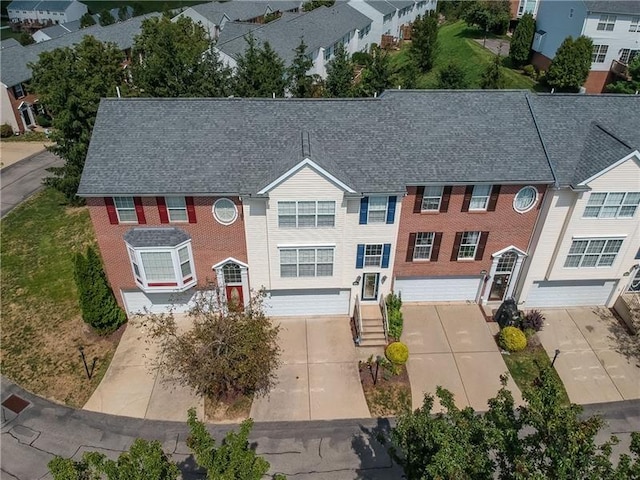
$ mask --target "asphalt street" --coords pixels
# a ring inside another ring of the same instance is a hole
[[[29,405],[17,415],[6,408],[2,408],[1,449],[1,478],[28,480],[49,478],[47,464],[55,454],[79,459],[84,451],[100,451],[114,458],[122,451],[127,450],[136,437],[161,441],[165,451],[178,463],[185,479],[199,479],[204,477],[194,464],[185,442],[188,433],[186,423],[148,420],[114,416],[68,408],[30,394],[6,379],[1,377],[2,402],[13,394],[28,401]],[[376,480],[401,478],[401,471],[393,465],[385,449],[376,439],[379,432],[388,430],[392,424],[386,419],[355,419],[332,421],[277,422],[256,423],[251,436],[257,451],[271,463],[271,473],[284,473],[289,479],[330,480],[366,479]],[[608,423],[597,439],[601,443],[611,434],[617,435],[622,441],[613,451],[617,454],[628,450],[630,431],[640,431],[640,400],[585,406],[585,415],[601,414]],[[220,440],[233,425],[210,426],[214,437]]]
[[[51,174],[45,170],[53,166],[62,166],[64,161],[49,151],[45,151],[3,168],[0,174],[0,217],[3,217],[16,206],[42,188],[42,180]]]

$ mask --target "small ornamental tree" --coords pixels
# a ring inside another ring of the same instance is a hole
[[[93,16],[88,12],[81,17],[80,22],[80,26],[81,28],[85,28],[96,24],[96,22]]]
[[[501,65],[502,61],[500,56],[496,55],[487,66],[482,74],[481,83],[481,89],[500,89],[504,88],[505,84],[504,74],[503,74]]]
[[[116,23],[116,20],[109,10],[105,9],[99,13],[99,24],[102,26],[107,26]]]
[[[35,43],[35,40],[34,40],[32,35],[27,32],[21,32],[18,38],[19,43],[24,46],[29,45]]]
[[[371,62],[362,70],[362,78],[356,89],[358,96],[369,97],[376,95],[380,95],[384,90],[391,87],[391,69],[388,54],[383,50],[376,46],[371,48]]]
[[[468,87],[468,81],[465,72],[459,64],[451,62],[442,68],[438,73],[437,88],[440,89],[464,89]]]
[[[430,14],[422,16],[418,16],[412,24],[410,54],[413,61],[421,72],[428,72],[433,66],[437,50],[438,40],[438,19],[435,12],[431,12]]]
[[[351,97],[353,95],[354,67],[348,54],[341,43],[335,50],[334,56],[329,62],[327,66],[327,77],[325,81],[325,96],[337,98]]]
[[[514,32],[510,45],[509,56],[514,66],[521,67],[527,63],[529,59],[532,42],[534,37],[536,24],[534,17],[529,13],[525,13],[519,21]]]
[[[577,92],[585,82],[588,76],[592,61],[593,43],[590,38],[583,36],[579,37],[575,40],[570,36],[565,39],[556,52],[555,56],[550,65],[546,76],[546,80],[549,86],[557,90],[562,91]]]
[[[189,313],[193,326],[187,331],[179,330],[172,313],[164,314],[149,314],[141,318],[141,322],[150,329],[150,338],[159,341],[166,353],[154,363],[155,368],[174,378],[180,383],[213,400],[230,402],[240,396],[265,395],[275,383],[275,372],[280,363],[280,348],[277,341],[279,327],[273,325],[263,312],[262,305],[263,294],[254,295],[246,309],[228,308],[215,285],[211,284],[197,294],[194,306]]]
[[[89,325],[100,334],[107,334],[114,331],[126,322],[126,315],[118,305],[104,273],[100,258],[93,247],[88,247],[86,256],[76,253],[75,260],[74,276],[79,295],[79,301],[83,319]]]

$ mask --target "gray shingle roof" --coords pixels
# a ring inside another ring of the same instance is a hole
[[[553,179],[527,104],[525,91],[389,91],[377,99],[104,99],[100,106],[78,194],[86,196],[122,195],[255,193],[302,160],[301,134],[310,135],[310,159],[358,192],[402,192],[407,184],[496,182],[503,183],[551,183]]]
[[[21,0],[15,0],[8,5],[7,10],[19,10],[30,11],[39,10],[46,11],[44,10],[59,12],[64,12],[73,2],[70,0],[49,0],[43,1]]]
[[[301,2],[271,0],[232,0],[225,2],[212,2],[191,6],[192,9],[213,23],[219,25],[225,15],[230,21],[243,20],[248,20],[265,14],[268,7],[273,11],[284,11],[293,9],[299,6]]]
[[[103,27],[98,24],[46,41],[19,48],[11,48],[4,51],[0,60],[1,64],[0,81],[7,86],[12,86],[30,79],[32,74],[27,64],[38,61],[40,53],[62,47],[68,47],[81,42],[85,35],[90,35],[103,42],[115,42],[121,50],[129,49],[133,45],[134,37],[140,33],[142,22],[148,18],[160,16],[159,12],[136,17],[129,20]]]
[[[14,38],[9,38],[0,42],[0,49],[11,48],[11,47],[20,46],[21,44]]]
[[[157,227],[155,228],[134,228],[127,231],[124,235],[124,240],[130,245],[135,248],[154,247],[174,247],[192,238],[184,231],[177,228]]]
[[[383,0],[365,0],[365,4],[366,3],[384,15],[390,14],[395,12],[396,8],[388,2]]]
[[[563,185],[576,185],[601,171],[633,150],[640,150],[640,96],[630,95],[611,95],[539,94],[531,97],[531,103],[550,157],[554,163],[559,183]]]
[[[373,21],[345,3],[338,3],[331,8],[321,7],[307,13],[293,16],[287,16],[263,25],[255,25],[252,33],[259,45],[268,42],[288,66],[294,58],[294,50],[300,43],[302,37],[307,45],[307,51],[311,52],[316,49],[333,45],[351,31],[358,29],[362,30]],[[247,45],[244,36],[248,32],[235,29],[228,30],[228,23],[221,33],[215,48],[234,58],[244,54]]]
[[[602,0],[582,0],[588,12],[598,13],[629,14],[636,15],[640,14],[640,2],[636,0],[634,1],[616,0],[612,1]]]
[[[388,0],[388,4],[389,3],[399,10],[414,5],[414,1],[410,0]]]

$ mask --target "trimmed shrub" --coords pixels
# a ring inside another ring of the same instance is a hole
[[[517,352],[526,348],[527,340],[523,331],[516,327],[508,326],[501,330],[499,336],[499,344],[501,348],[510,352]]]
[[[529,64],[523,67],[523,72],[528,76],[533,78],[536,74],[535,68],[533,65]]]
[[[400,297],[394,293],[390,293],[385,299],[387,307],[389,330],[389,336],[397,340],[401,338],[403,327],[403,315],[401,311],[402,301]]]
[[[6,138],[10,137],[14,135],[14,133],[13,129],[11,125],[7,123],[3,123],[5,124],[0,125],[0,137],[2,138]]]
[[[40,114],[36,116],[36,118],[38,125],[44,128],[48,128],[52,126],[52,119],[45,115]]]
[[[385,353],[386,357],[392,364],[397,365],[403,365],[407,362],[409,354],[408,347],[404,343],[400,342],[393,342],[386,347]]]
[[[520,326],[521,330],[526,330],[531,329],[537,332],[543,329],[545,319],[544,315],[538,310],[531,310],[521,317]]]
[[[79,299],[83,320],[88,324],[98,333],[102,335],[111,333],[119,328],[126,320],[126,315],[118,306],[112,291],[108,283],[99,257],[94,248],[88,246],[86,257],[80,253],[76,254],[75,259],[74,277],[79,294]]]
[[[353,63],[357,65],[364,66],[370,66],[372,62],[372,57],[369,53],[363,52],[354,52],[351,58]]]

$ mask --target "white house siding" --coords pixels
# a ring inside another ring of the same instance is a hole
[[[232,57],[214,47],[214,48],[218,55],[220,60],[225,66],[235,70],[237,67],[237,61]]]
[[[382,33],[383,35],[383,16],[380,12],[364,2],[363,0],[350,0],[349,5],[372,20],[371,30],[368,36],[370,43],[380,44]]]
[[[530,258],[518,298],[526,306],[534,282],[548,281],[607,280],[619,280],[625,278],[624,274],[638,261],[634,259],[640,245],[640,208],[633,218],[582,218],[590,192],[574,192],[566,187],[565,189],[551,191],[550,202],[540,216],[544,220],[538,237],[534,236],[533,254]],[[584,268],[565,268],[564,264],[571,244],[574,237],[619,237],[625,239],[612,267]],[[630,158],[623,163],[590,182],[591,192],[631,192],[640,190],[640,159]],[[607,307],[611,305],[622,291],[627,282],[620,280],[610,298]]]
[[[0,84],[0,124],[4,124],[7,123],[12,126],[14,131],[18,131],[19,128],[16,117],[12,109],[7,88],[4,84]]]
[[[250,282],[253,289],[263,287],[268,290],[295,290],[306,289],[311,293],[320,289],[350,289],[352,299],[361,292],[363,272],[378,273],[388,276],[385,283],[380,285],[379,294],[385,294],[389,292],[393,268],[393,255],[390,255],[388,268],[374,268],[356,269],[357,244],[391,244],[391,252],[395,251],[395,242],[400,214],[400,198],[396,204],[395,221],[393,225],[381,224],[359,225],[359,199],[346,199],[343,190],[310,167],[306,166],[270,191],[268,199],[251,198],[242,200],[246,208],[245,223]],[[333,277],[307,277],[289,278],[280,276],[280,258],[279,247],[332,246],[334,250]],[[326,201],[336,201],[335,227],[307,228],[279,228],[278,223],[278,201],[301,201],[305,200]],[[355,286],[351,284],[361,275],[360,285]]]
[[[611,31],[596,30],[601,16],[599,13],[591,13],[587,17],[584,23],[583,34],[591,38],[594,45],[607,45],[608,48],[604,62],[592,63],[591,70],[598,71],[606,71],[610,70],[612,61],[620,59],[622,49],[640,50],[640,33],[636,32],[629,32],[629,28],[632,20],[632,15],[616,15],[615,28]]]
[[[8,10],[8,16],[12,22],[35,21],[45,22],[49,20],[55,23],[65,23],[78,20],[88,11],[88,7],[79,1],[75,1],[70,4],[65,11],[55,11],[47,10],[47,1],[40,1],[36,9],[26,10]]]

